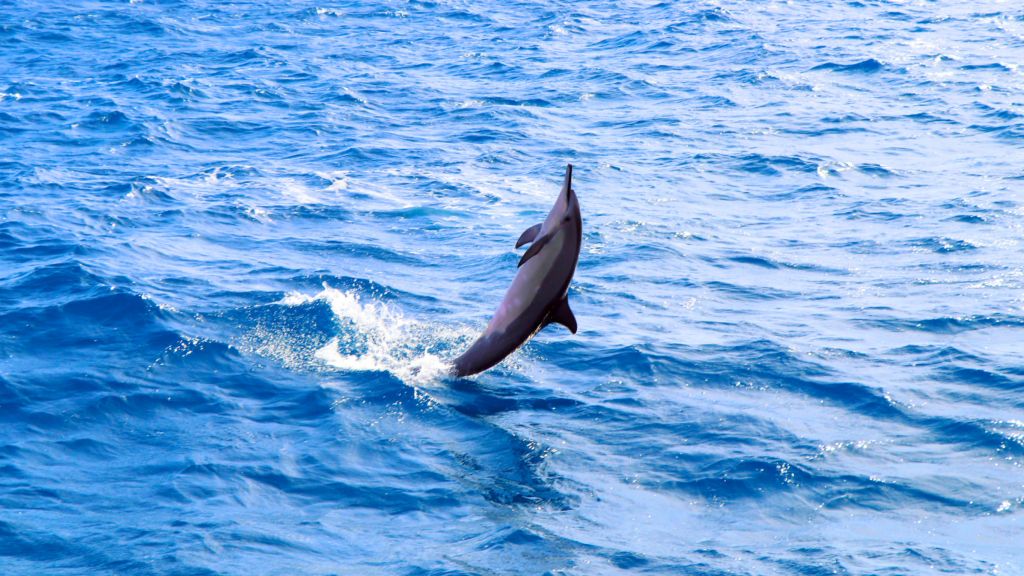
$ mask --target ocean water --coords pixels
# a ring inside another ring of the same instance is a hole
[[[0,573],[14,575],[613,575],[811,575],[1024,574],[1024,13],[1020,3],[991,1],[590,2],[440,1],[206,3],[198,1],[52,2],[0,0]],[[482,331],[515,273],[518,235],[547,214],[570,162],[584,216],[584,246],[569,298],[580,324],[578,335],[553,325],[493,370],[463,381],[446,376],[444,367]]]

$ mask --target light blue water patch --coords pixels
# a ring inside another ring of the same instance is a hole
[[[398,575],[511,574],[1023,574],[1021,513],[1024,508],[1024,198],[1024,10],[1008,2],[489,2],[201,3],[196,1],[47,3],[0,0],[0,568],[3,574],[394,574]],[[464,381],[445,377],[445,366],[484,329],[516,270],[515,239],[548,212],[569,162],[584,213],[584,246],[569,297],[581,330],[574,336],[554,325],[490,372]]]

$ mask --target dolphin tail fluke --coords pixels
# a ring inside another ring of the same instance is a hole
[[[573,313],[570,308],[567,297],[562,299],[558,306],[554,309],[549,317],[548,322],[560,324],[564,326],[570,330],[572,334],[576,333],[578,328],[576,320]]]

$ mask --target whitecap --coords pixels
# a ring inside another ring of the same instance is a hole
[[[289,294],[277,304],[287,306],[298,306],[322,301],[329,305],[340,332],[312,354],[317,365],[310,368],[322,370],[357,371],[386,371],[407,384],[426,385],[435,383],[450,372],[451,366],[447,359],[451,352],[465,346],[477,333],[472,327],[433,322],[426,323],[406,318],[400,309],[383,302],[372,300],[365,302],[358,294],[333,288],[325,284],[324,290],[314,296],[294,292]],[[290,351],[263,347],[274,356],[289,355]]]

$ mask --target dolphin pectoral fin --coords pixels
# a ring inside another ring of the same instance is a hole
[[[518,248],[525,244],[530,243],[534,241],[542,226],[542,224],[537,224],[524,231],[518,240],[515,247]]]
[[[551,237],[550,234],[537,238],[521,259],[517,267],[520,267],[524,264],[531,258],[539,253],[543,247],[547,244]]]
[[[572,334],[576,333],[578,328],[576,320],[573,313],[570,308],[567,297],[565,297],[552,312],[548,319],[548,323],[555,323],[563,325],[570,330]]]

